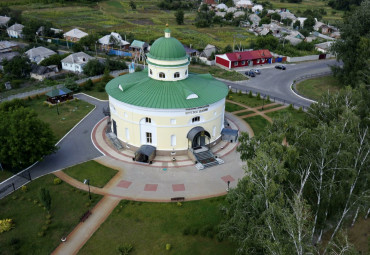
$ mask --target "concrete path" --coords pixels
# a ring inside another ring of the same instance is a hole
[[[56,249],[52,254],[55,255],[73,255],[77,253],[106,219],[117,205],[121,199],[116,197],[109,196],[105,196],[100,200],[96,206],[92,209],[91,214],[85,222],[80,222],[77,226],[66,238],[67,238],[66,242],[62,242]]]

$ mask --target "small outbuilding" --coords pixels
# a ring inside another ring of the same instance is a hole
[[[238,138],[238,132],[239,134],[238,130],[236,130],[228,128],[223,128],[221,132],[221,139],[225,141],[232,142],[230,143],[235,142],[236,142]]]
[[[151,164],[156,155],[156,147],[155,147],[151,145],[142,145],[135,153],[135,158],[134,156],[133,160],[136,161],[144,163],[148,163]]]
[[[51,103],[51,104],[55,104],[58,103],[73,99],[73,92],[67,88],[63,87],[64,88],[54,89],[46,94],[47,98],[47,101]]]

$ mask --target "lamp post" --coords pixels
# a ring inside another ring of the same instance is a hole
[[[228,184],[227,191],[228,193],[229,191],[229,189],[230,181],[227,181],[227,186]]]
[[[90,201],[91,200],[91,196],[89,183],[89,179],[85,179],[84,181],[85,182],[83,183],[88,185],[89,196]]]
[[[58,99],[56,104],[57,108],[57,113],[59,116],[59,112],[58,105],[60,102],[60,100]]]

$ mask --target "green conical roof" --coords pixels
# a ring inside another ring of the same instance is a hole
[[[159,60],[178,60],[187,59],[186,51],[185,51],[184,47],[176,38],[170,37],[161,37],[154,42],[150,48],[150,52],[147,55],[148,57]],[[170,34],[170,29],[166,28],[165,32]]]

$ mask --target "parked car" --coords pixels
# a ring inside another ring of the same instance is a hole
[[[258,69],[252,69],[250,70],[256,74],[261,74],[260,70]]]
[[[277,69],[286,70],[286,67],[283,65],[276,65],[275,68]]]
[[[254,72],[250,70],[251,71],[246,71],[245,73],[247,76],[254,77],[256,76],[255,72]]]

